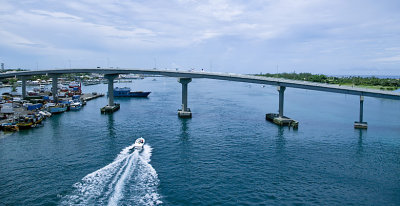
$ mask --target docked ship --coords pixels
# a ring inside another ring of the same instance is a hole
[[[131,93],[131,89],[127,87],[120,88],[116,87],[113,91],[114,97],[147,97],[151,92],[136,91],[132,92]]]

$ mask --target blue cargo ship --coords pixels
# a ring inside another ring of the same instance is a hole
[[[113,92],[115,98],[116,97],[146,97],[152,92],[147,92],[139,91],[131,92],[131,89],[127,87],[120,88],[116,87]]]

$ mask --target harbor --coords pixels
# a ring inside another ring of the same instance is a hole
[[[145,76],[132,74],[110,75],[102,75],[94,73],[92,74],[85,74],[61,75],[57,74],[33,76],[21,76],[17,78],[9,78],[2,81],[1,88],[5,87],[6,91],[3,91],[0,101],[0,130],[7,132],[14,132],[43,126],[43,121],[51,116],[71,111],[78,111],[87,104],[86,102],[97,98],[105,96],[105,94],[94,91],[83,93],[81,87],[89,88],[93,86],[106,84],[108,88],[108,93],[112,96],[107,95],[109,104],[100,108],[100,112],[105,114],[114,112],[120,109],[120,104],[113,101],[114,97],[123,97],[146,98],[152,92],[135,91],[131,91],[129,87],[114,87],[114,84],[128,85],[132,84],[133,80],[143,80]],[[6,84],[2,84],[5,80]]]
[[[80,84],[73,82],[66,86],[61,85],[58,89],[56,102],[52,97],[51,91],[46,90],[45,85],[37,85],[33,90],[28,92],[26,97],[23,99],[21,94],[17,93],[15,88],[10,92],[3,92],[1,97],[0,110],[0,129],[6,132],[14,132],[43,126],[43,122],[46,118],[50,118],[51,116],[70,111],[77,111],[87,104],[86,102],[105,95],[96,92],[88,93],[82,93]]]

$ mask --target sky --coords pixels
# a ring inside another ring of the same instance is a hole
[[[345,75],[400,75],[400,0],[219,0],[70,0],[66,1],[50,0],[0,0],[0,62],[4,63],[6,68],[19,68],[33,70],[64,68],[112,68],[175,69],[186,70],[190,69],[243,74],[289,72],[308,72],[318,74]]]

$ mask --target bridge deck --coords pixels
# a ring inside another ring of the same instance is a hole
[[[262,84],[304,89],[329,92],[339,93],[352,95],[367,96],[380,98],[400,100],[400,93],[361,88],[328,84],[284,79],[246,75],[227,73],[206,72],[188,71],[163,70],[151,69],[103,69],[99,68],[93,69],[83,69],[56,69],[50,70],[28,71],[8,73],[4,73],[0,74],[0,78],[4,78],[24,76],[58,74],[79,73],[90,73],[113,74],[143,74],[160,75],[172,77],[201,78],[215,79],[222,80],[244,82]]]

